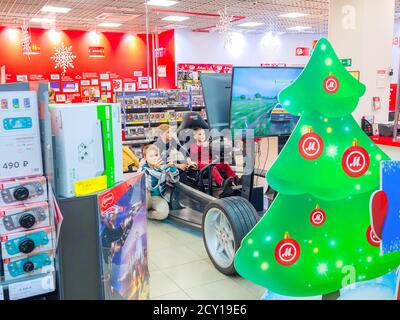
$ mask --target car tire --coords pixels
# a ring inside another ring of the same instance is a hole
[[[237,274],[234,265],[234,255],[239,248],[243,239],[254,227],[257,224],[259,217],[255,209],[249,201],[242,197],[234,196],[213,201],[208,204],[203,215],[202,226],[203,240],[207,253],[215,267],[222,273],[226,275],[233,275]]]

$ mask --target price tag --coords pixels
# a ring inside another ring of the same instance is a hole
[[[39,295],[54,291],[55,287],[54,278],[52,274],[47,275],[41,278],[20,282],[9,284],[9,294],[10,300],[18,300]]]
[[[0,286],[0,301],[3,300],[4,300],[4,293],[3,288],[4,287]]]
[[[93,178],[76,182],[74,183],[74,187],[75,195],[78,197],[85,196],[91,194],[107,189],[107,177],[105,176],[101,176],[99,177]]]

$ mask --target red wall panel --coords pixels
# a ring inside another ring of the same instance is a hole
[[[122,33],[99,33],[98,42],[93,36],[93,32],[77,31],[60,31],[60,40],[56,42],[52,41],[51,31],[43,29],[30,29],[33,43],[37,44],[41,49],[41,53],[37,55],[26,56],[22,55],[21,30],[17,29],[12,30],[0,26],[0,65],[6,65],[6,72],[9,76],[8,81],[16,81],[16,75],[43,75],[44,79],[49,79],[50,74],[60,74],[62,70],[54,68],[55,64],[51,57],[54,53],[54,48],[61,46],[62,41],[66,47],[72,45],[72,53],[78,57],[73,61],[74,69],[68,69],[65,75],[74,78],[88,72],[99,73],[116,73],[122,78],[138,79],[133,76],[134,71],[141,71],[143,76],[147,76],[146,59],[146,39],[145,35],[134,36]],[[174,31],[167,31],[159,35],[159,44],[167,49],[165,57],[159,59],[158,63],[167,66],[167,77],[160,80],[160,88],[175,88],[175,56]],[[105,58],[89,58],[89,46],[102,46],[105,50]],[[152,36],[149,36],[150,52],[153,52],[152,43]],[[153,60],[151,57],[150,62],[151,77],[153,69]]]

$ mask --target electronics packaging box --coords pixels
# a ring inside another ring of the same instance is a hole
[[[55,257],[54,250],[45,251],[35,254],[23,257],[3,259],[4,275],[5,280],[7,281],[29,277],[34,275],[53,272],[55,271],[54,260]]]
[[[59,196],[70,198],[75,196],[74,184],[77,182],[103,176],[107,177],[107,188],[111,187],[123,180],[122,153],[122,137],[121,108],[120,104],[71,104],[69,105],[50,105],[50,109],[52,118],[52,129],[55,140],[55,154],[57,185],[57,191]]]
[[[17,92],[0,92],[0,180],[12,179],[20,177],[35,176],[43,175],[42,156],[40,137],[37,97],[36,92],[26,91],[21,91]]]
[[[44,202],[48,200],[47,187],[47,181],[45,177],[34,177],[36,178],[18,179],[14,179],[0,182],[0,207],[9,206],[13,206],[22,204],[26,204],[38,202]]]
[[[46,227],[50,226],[50,216],[48,203],[44,202],[29,204],[25,205],[21,205],[10,207],[0,207],[0,236],[30,230]]]
[[[3,261],[7,259],[26,258],[33,255],[43,252],[48,251],[54,251],[56,238],[55,229],[52,225],[51,227],[43,228],[30,231],[22,232],[6,235],[0,236],[2,255]]]

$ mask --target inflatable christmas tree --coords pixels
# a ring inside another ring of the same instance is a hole
[[[245,278],[278,294],[301,297],[331,294],[353,283],[374,279],[400,266],[400,253],[380,255],[380,241],[372,231],[370,217],[370,199],[373,192],[379,189],[380,175],[380,162],[389,158],[363,132],[352,115],[366,88],[344,68],[327,39],[321,39],[316,46],[309,63],[297,80],[279,95],[279,100],[283,107],[293,114],[297,114],[301,117],[296,128],[276,162],[267,174],[267,181],[279,194],[263,218],[244,239],[235,259],[236,270]]]

